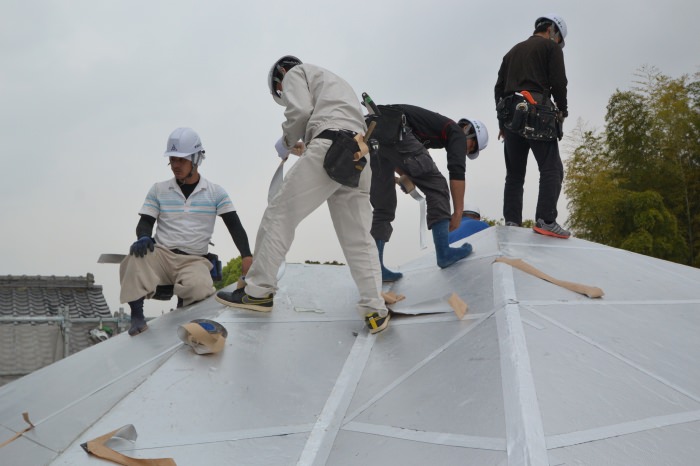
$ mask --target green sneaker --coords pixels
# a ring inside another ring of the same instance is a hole
[[[262,298],[258,298],[245,294],[245,288],[243,287],[230,292],[222,291],[218,292],[215,298],[218,302],[231,307],[251,310],[261,312],[270,312],[273,307],[273,294],[270,294]]]
[[[375,334],[380,332],[384,330],[388,325],[390,318],[389,312],[385,317],[380,316],[379,312],[374,311],[365,315],[365,320],[366,324],[371,334]]]

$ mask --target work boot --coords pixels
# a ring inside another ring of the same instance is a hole
[[[130,307],[131,311],[131,323],[128,332],[129,336],[134,336],[144,332],[149,329],[145,319],[143,309],[144,301],[144,297],[139,299],[128,303]]]
[[[233,292],[219,291],[216,296],[216,301],[231,307],[246,309],[261,312],[270,312],[273,307],[273,293],[269,293],[266,297],[258,298],[248,295],[245,291],[245,287],[234,290]]]
[[[385,241],[377,239],[376,243],[379,254],[379,258],[381,267],[382,279],[383,282],[394,282],[402,278],[403,274],[399,272],[394,272],[386,268],[383,263],[383,256]]]
[[[384,330],[388,325],[390,318],[389,312],[385,317],[380,316],[379,312],[374,311],[369,313],[365,317],[365,322],[371,335],[372,334],[378,333]]]
[[[440,268],[445,268],[466,257],[472,252],[472,246],[466,242],[458,248],[449,247],[448,235],[449,225],[449,220],[445,219],[432,225],[431,229],[436,252],[437,263]]]

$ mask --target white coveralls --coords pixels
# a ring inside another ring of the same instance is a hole
[[[266,208],[257,234],[253,263],[246,277],[246,293],[255,297],[263,297],[277,290],[277,272],[291,246],[297,225],[326,200],[337,236],[360,295],[358,310],[363,317],[370,312],[376,311],[385,316],[387,311],[381,292],[381,272],[376,245],[370,234],[372,212],[369,197],[371,170],[368,162],[362,173],[358,189],[344,186],[331,179],[323,167],[324,157],[331,144],[331,140],[315,137],[327,129],[342,129],[364,134],[366,127],[358,98],[349,84],[341,78],[325,69],[309,64],[302,64],[294,67],[284,76],[282,97],[286,120],[282,125],[284,145],[290,149],[300,138],[307,142],[306,151],[286,175],[279,191]]]

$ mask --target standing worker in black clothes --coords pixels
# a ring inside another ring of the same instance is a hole
[[[523,192],[528,154],[532,150],[540,171],[539,190],[534,231],[540,234],[561,238],[569,238],[570,232],[562,228],[557,222],[557,203],[560,195],[564,174],[558,143],[562,136],[563,119],[568,116],[567,99],[567,82],[563,54],[564,40],[567,34],[566,22],[555,13],[537,18],[533,35],[526,40],[517,44],[504,56],[498,75],[495,92],[499,124],[499,139],[503,137],[507,173],[505,182],[503,215],[507,226],[520,226],[522,222]]]

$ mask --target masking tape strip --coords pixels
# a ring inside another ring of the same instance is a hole
[[[513,276],[513,269],[497,262],[494,266],[494,295],[501,298],[505,304],[496,313],[496,318],[500,352],[502,388],[504,404],[507,444],[508,464],[525,464],[534,466],[549,465],[540,409],[537,398],[523,326],[520,315]]]
[[[374,435],[437,445],[479,449],[483,450],[500,451],[506,451],[506,439],[500,438],[483,437],[439,432],[422,431],[385,425],[380,425],[358,422],[353,421],[344,426],[343,430]]]
[[[81,402],[89,398],[95,394],[127,377],[133,373],[152,363],[162,359],[161,364],[163,364],[167,359],[162,357],[169,353],[173,353],[182,346],[182,343],[178,341],[178,343],[168,348],[160,353],[127,371],[112,379],[108,382],[96,388],[58,410],[50,414],[35,424],[38,425],[71,408]]]
[[[556,279],[544,273],[520,259],[516,259],[504,257],[497,257],[495,261],[507,264],[524,272],[564,288],[584,295],[590,298],[601,298],[604,294],[603,290],[597,287],[590,286]]]
[[[691,411],[647,418],[623,423],[599,427],[598,428],[563,434],[555,435],[547,437],[547,446],[551,449],[560,448],[631,434],[674,425],[700,421],[700,411]]]
[[[336,437],[360,379],[365,368],[377,335],[360,334],[356,339],[332,390],[308,438],[297,464],[304,465],[325,465]]]
[[[412,315],[410,319],[402,319],[404,320],[397,319],[391,321],[391,327],[413,325],[430,323],[445,322],[454,322],[455,320],[454,314],[450,313],[441,313],[439,314],[430,314]],[[487,314],[482,313],[474,314],[469,313],[462,319],[465,321],[481,319],[482,320]]]
[[[568,301],[546,300],[524,300],[519,302],[522,304],[544,306],[552,305],[563,306],[573,305],[578,306],[588,305],[603,306],[614,306],[616,307],[630,305],[634,306],[647,305],[653,306],[666,305],[700,304],[700,299],[694,300],[683,299],[675,300],[658,300],[651,299],[647,300],[617,300],[613,301],[609,300],[602,301],[598,300],[594,301]]]
[[[700,403],[700,397],[665,378],[648,370],[644,367],[619,353],[608,348],[593,339],[581,334],[542,313],[528,307],[529,311],[554,325],[568,333],[597,348],[609,355],[619,360],[628,366],[632,367],[650,377],[695,401]]]
[[[385,304],[394,304],[405,299],[406,298],[403,294],[398,294],[392,291],[387,291],[389,292],[382,292],[381,294],[385,302]]]
[[[21,431],[16,433],[13,437],[0,444],[0,448],[1,448],[14,441],[18,438],[22,436],[22,435],[35,427],[33,423],[30,421],[29,417],[28,412],[23,412],[22,416],[24,420],[29,426]]]
[[[482,317],[471,324],[435,350],[426,357],[393,381],[383,389],[378,392],[366,402],[346,417],[346,421],[349,422],[371,406],[385,395],[402,383],[416,372],[429,363],[435,358],[478,326],[479,324],[493,315],[494,311],[482,315]],[[396,325],[401,324],[398,322],[394,323],[392,320],[392,325]],[[410,321],[414,321],[419,318],[410,318]],[[455,319],[450,315],[449,320]]]
[[[106,443],[120,431],[125,428],[130,427],[128,425],[115,430],[89,441],[81,445],[88,454],[125,466],[176,466],[175,461],[171,458],[155,458],[151,459],[137,458],[133,458],[120,453],[107,446]]]
[[[217,353],[223,350],[225,343],[225,338],[221,335],[214,335],[205,330],[202,326],[195,322],[191,322],[181,326],[187,333],[187,344],[191,346],[199,344],[204,346],[212,353]],[[196,352],[200,352],[195,349]]]
[[[461,299],[456,293],[452,293],[448,300],[448,302],[453,309],[455,313],[460,320],[463,319],[468,310],[468,304]]]
[[[174,448],[193,445],[202,445],[232,442],[242,440],[276,437],[298,434],[310,433],[314,425],[313,423],[277,426],[261,428],[245,429],[237,430],[233,431],[190,433],[180,436],[169,433],[164,433],[161,438],[149,439],[149,443],[145,444],[141,441],[138,449]],[[154,432],[152,436],[157,434]]]
[[[447,302],[452,293],[447,293],[441,296],[433,297],[420,301],[415,301],[412,297],[399,301],[392,305],[392,311],[396,313],[414,315],[436,313],[448,313],[450,310],[449,305]]]

